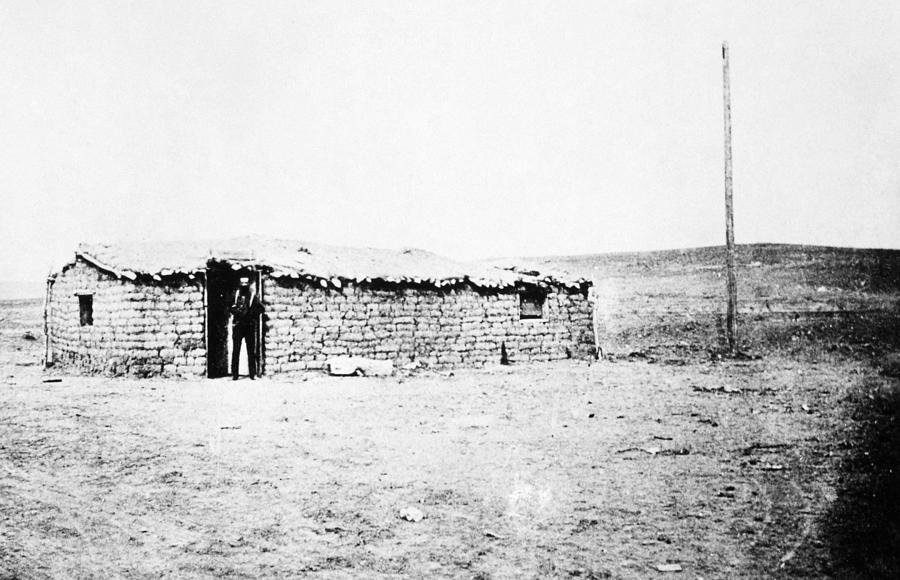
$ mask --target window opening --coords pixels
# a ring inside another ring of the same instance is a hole
[[[79,301],[80,323],[81,326],[93,326],[93,295],[89,294],[83,294],[78,296]]]
[[[542,293],[533,291],[520,293],[520,319],[540,319],[544,318],[544,307],[546,296]]]

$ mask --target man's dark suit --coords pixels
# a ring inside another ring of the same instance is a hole
[[[242,341],[246,343],[248,362],[249,375],[251,379],[255,378],[257,370],[257,331],[259,318],[263,311],[263,307],[255,293],[251,295],[248,287],[242,285],[237,292],[231,310],[233,316],[232,331],[232,376],[234,380],[238,379],[240,353]]]

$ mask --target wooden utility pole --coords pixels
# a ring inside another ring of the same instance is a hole
[[[722,47],[723,70],[724,114],[724,140],[725,162],[724,173],[725,189],[726,229],[726,272],[728,301],[726,319],[726,333],[729,349],[733,355],[737,350],[737,341],[735,328],[737,313],[737,297],[736,288],[734,235],[733,214],[731,111],[729,54],[727,42],[723,42]]]

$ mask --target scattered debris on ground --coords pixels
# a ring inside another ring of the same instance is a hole
[[[412,522],[419,522],[425,517],[423,512],[417,508],[413,507],[407,507],[400,510],[399,515],[401,519]]]
[[[338,376],[391,376],[394,372],[393,362],[389,360],[379,360],[362,357],[332,357],[326,363],[326,368],[331,375]]]
[[[683,571],[682,566],[676,563],[667,563],[665,564],[657,564],[655,567],[657,571],[662,572],[679,572]]]
[[[728,394],[742,394],[742,389],[726,385],[692,385],[692,390],[699,392],[720,392]]]

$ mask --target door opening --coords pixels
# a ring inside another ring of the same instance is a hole
[[[249,269],[234,270],[226,267],[209,267],[206,273],[207,299],[207,376],[213,379],[231,375],[232,331],[230,309],[234,301],[241,277],[248,277],[254,286],[260,300],[263,300],[261,275],[258,271]],[[255,372],[257,376],[262,375],[264,368],[264,334],[261,316],[257,324],[256,349],[258,354]],[[241,374],[248,374],[246,347],[241,349],[240,370]]]

